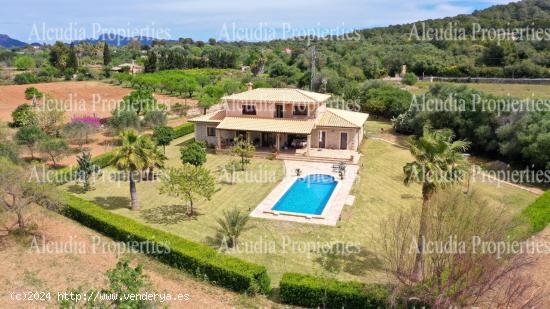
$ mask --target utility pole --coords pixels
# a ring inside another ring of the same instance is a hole
[[[311,67],[310,86],[310,90],[313,91],[314,91],[314,84],[316,73],[316,51],[315,46],[312,46],[311,53]]]

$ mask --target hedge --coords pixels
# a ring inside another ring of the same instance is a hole
[[[54,176],[54,183],[61,185],[66,183],[69,181],[76,179],[76,174],[78,170],[78,166],[76,164],[75,166],[71,166],[63,168],[57,171]],[[99,155],[92,158],[92,162],[100,168],[104,168],[110,165],[113,159],[114,152],[110,151]]]
[[[386,302],[390,295],[390,291],[389,286],[377,284],[372,284],[366,285],[359,282],[342,282],[332,279],[321,278],[309,275],[294,273],[285,273],[282,278],[280,284],[280,298],[283,303],[307,307],[314,307],[339,308],[383,308],[387,307]],[[324,298],[325,304],[322,303]]]
[[[195,131],[195,127],[193,123],[186,123],[179,126],[174,127],[174,133],[173,138],[175,139],[186,135],[194,132]]]
[[[531,232],[534,233],[538,232],[544,229],[550,222],[550,190],[548,190],[536,200],[521,212],[528,220],[531,226]]]
[[[81,223],[118,241],[129,242],[134,241],[147,242],[169,248],[168,252],[160,250],[155,251],[143,252],[167,264],[195,275],[200,278],[204,278],[217,285],[239,292],[246,292],[253,293],[258,292],[266,294],[270,292],[270,280],[265,267],[244,261],[235,257],[222,254],[209,246],[193,242],[163,231],[150,227],[123,216],[112,213],[93,203],[75,196],[69,193],[65,193],[65,206],[64,211],[65,215]]]

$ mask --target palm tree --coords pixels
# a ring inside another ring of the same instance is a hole
[[[150,144],[148,140],[147,142],[150,152],[149,150],[150,157],[149,155],[147,165],[148,169],[147,180],[151,181],[154,180],[154,169],[156,168],[163,169],[165,165],[166,157],[163,150],[159,147],[150,139]]]
[[[216,219],[218,226],[216,229],[216,235],[215,240],[220,244],[226,244],[230,248],[236,247],[238,238],[244,231],[249,230],[253,226],[247,226],[248,221],[249,217],[246,213],[242,213],[239,209],[234,208],[229,211],[224,211],[222,217]]]
[[[149,167],[149,164],[151,156],[151,150],[148,144],[147,137],[138,135],[134,129],[128,129],[120,133],[120,137],[122,141],[122,146],[118,148],[114,151],[114,155],[113,162],[115,167],[120,170],[127,171],[129,175],[131,206],[132,210],[139,209],[139,204],[137,198],[136,186],[134,177],[136,172],[140,172]]]
[[[419,282],[423,280],[424,265],[423,254],[424,249],[423,240],[426,234],[427,226],[427,211],[428,203],[432,195],[439,189],[444,188],[456,183],[463,181],[468,171],[468,164],[465,157],[460,153],[468,149],[469,143],[461,140],[453,141],[454,137],[453,133],[449,130],[432,130],[429,126],[424,126],[423,135],[419,138],[411,138],[409,141],[410,151],[416,160],[406,164],[403,169],[405,175],[404,184],[409,185],[413,183],[418,183],[422,185],[422,196],[423,200],[421,212],[419,232],[417,242],[418,245],[412,277],[415,281]]]

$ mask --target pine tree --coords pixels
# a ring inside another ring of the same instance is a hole
[[[157,69],[157,57],[155,52],[149,50],[147,60],[145,63],[145,67],[144,69],[146,73],[148,73],[155,72]]]
[[[111,56],[108,43],[106,42],[104,43],[103,56],[103,64],[106,66],[110,64],[111,60]]]
[[[76,71],[78,67],[78,62],[76,53],[75,48],[73,44],[71,44],[68,56],[67,63],[67,68],[71,68],[72,69],[76,72]]]

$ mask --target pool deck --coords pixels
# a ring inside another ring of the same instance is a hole
[[[334,172],[331,163],[324,163],[284,160],[285,171],[285,175],[283,179],[255,209],[250,214],[251,217],[294,222],[335,226],[338,222],[343,208],[345,204],[352,205],[355,198],[350,195],[351,189],[357,176],[359,166],[355,165],[347,165],[344,179],[342,181],[337,172]],[[298,177],[295,171],[298,168],[302,170],[301,177],[314,174],[324,174],[333,176],[338,182],[328,202],[321,215],[314,215],[275,211],[271,210],[274,206],[295,181]]]

